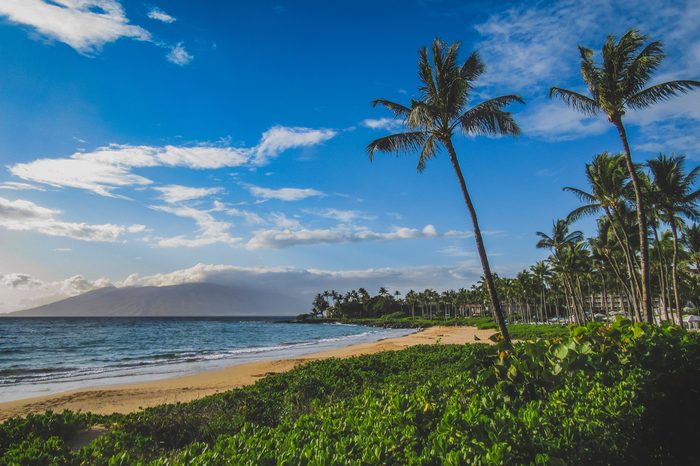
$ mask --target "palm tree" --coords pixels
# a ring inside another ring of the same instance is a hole
[[[546,307],[546,300],[547,282],[551,277],[551,271],[546,261],[539,261],[529,268],[530,270],[537,281],[538,288],[540,292],[539,301],[541,314],[544,322],[547,318]]]
[[[636,312],[639,307],[639,300],[634,299],[635,294],[642,298],[641,287],[637,273],[637,261],[632,242],[633,236],[626,227],[629,223],[625,221],[628,210],[627,200],[633,197],[630,180],[626,169],[623,155],[614,155],[604,152],[596,155],[591,163],[585,166],[587,180],[590,186],[590,193],[575,187],[564,187],[563,189],[576,195],[585,204],[572,211],[567,217],[567,221],[574,221],[586,215],[594,214],[602,210],[609,221],[609,229],[614,235],[622,249],[632,293],[629,297]]]
[[[700,224],[693,224],[695,225],[685,227],[683,238],[683,243],[689,255],[689,262],[691,263],[694,275],[700,274]]]
[[[418,99],[411,102],[410,107],[382,99],[371,102],[373,106],[382,105],[404,120],[407,131],[383,137],[371,142],[367,148],[371,161],[376,152],[395,153],[406,151],[419,151],[417,168],[420,173],[424,170],[426,161],[436,156],[440,146],[446,149],[462,190],[463,197],[471,217],[477,246],[494,314],[506,344],[511,343],[491,271],[475,209],[467,188],[452,140],[454,133],[458,130],[467,135],[519,135],[520,130],[511,114],[502,109],[514,102],[525,103],[518,95],[507,95],[487,100],[469,108],[468,103],[475,82],[484,71],[485,67],[477,53],[473,52],[461,66],[458,62],[459,42],[448,46],[437,38],[432,44],[432,64],[426,46],[419,50],[419,78],[421,82]]]
[[[670,225],[673,238],[673,253],[671,267],[674,298],[679,325],[682,325],[682,303],[679,297],[677,278],[678,252],[678,227],[682,220],[678,217],[682,215],[695,221],[699,214],[696,203],[700,197],[700,190],[693,190],[697,176],[700,171],[700,165],[685,175],[684,170],[685,156],[666,156],[661,154],[656,158],[647,162],[653,176],[653,196],[654,202],[660,212],[662,220]]]
[[[556,253],[561,252],[564,247],[578,243],[583,241],[583,233],[580,231],[569,232],[569,222],[566,220],[559,219],[554,221],[551,236],[539,231],[535,233],[541,238],[536,245],[537,248],[544,249],[549,249]]]
[[[594,115],[602,112],[617,129],[623,146],[626,164],[634,189],[637,212],[640,241],[642,285],[642,302],[645,318],[649,322],[653,321],[650,290],[649,261],[647,235],[647,225],[644,213],[644,203],[642,191],[631,153],[625,128],[623,122],[623,117],[628,109],[640,109],[668,99],[680,93],[685,93],[700,85],[700,81],[678,80],[661,83],[646,87],[653,73],[665,58],[661,42],[653,41],[644,46],[648,38],[632,28],[616,42],[613,36],[609,36],[602,48],[602,63],[599,67],[594,61],[594,51],[579,45],[582,77],[590,92],[590,96],[553,86],[550,91],[550,97],[558,96],[568,105],[585,114]]]

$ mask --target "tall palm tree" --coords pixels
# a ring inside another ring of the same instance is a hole
[[[583,241],[583,233],[580,231],[569,232],[570,223],[566,220],[558,219],[553,222],[553,224],[551,236],[539,231],[535,233],[540,239],[535,247],[542,249],[550,249],[555,253],[559,253],[566,247]]]
[[[700,274],[700,224],[694,224],[691,226],[687,226],[684,230],[683,239],[683,243],[689,255],[689,260],[692,266],[694,275]]]
[[[671,265],[674,299],[679,325],[682,325],[682,309],[683,305],[679,297],[677,278],[678,252],[678,226],[682,221],[679,216],[683,216],[695,220],[699,214],[696,203],[700,197],[700,190],[694,190],[694,185],[700,170],[700,165],[688,173],[684,173],[685,156],[666,156],[661,154],[656,158],[647,162],[653,176],[653,196],[654,202],[660,212],[662,220],[669,224],[673,238],[673,253]]]
[[[447,152],[461,188],[464,200],[471,217],[477,246],[494,314],[504,340],[510,345],[510,339],[491,271],[475,209],[468,191],[452,139],[456,130],[468,135],[518,135],[521,131],[510,113],[503,109],[513,102],[525,103],[520,96],[507,95],[487,100],[469,108],[468,103],[475,82],[486,69],[477,53],[473,52],[461,66],[458,61],[459,42],[448,46],[437,38],[432,45],[432,64],[426,47],[420,48],[418,69],[420,82],[419,97],[408,106],[382,99],[375,100],[371,104],[384,106],[404,121],[407,131],[383,137],[373,141],[366,147],[371,161],[376,152],[395,153],[406,151],[419,151],[417,168],[420,173],[424,170],[426,161],[436,156],[441,145]]]
[[[700,81],[686,80],[678,80],[661,83],[646,87],[653,73],[665,58],[661,42],[653,41],[645,45],[648,38],[632,28],[616,42],[614,36],[609,36],[602,48],[602,65],[597,65],[594,61],[594,51],[579,45],[581,60],[581,73],[591,95],[587,96],[577,92],[552,86],[549,97],[558,96],[568,105],[585,114],[594,115],[602,112],[617,129],[623,146],[627,168],[633,185],[637,210],[640,241],[642,285],[642,305],[646,320],[652,323],[653,317],[651,304],[647,226],[644,211],[644,201],[638,175],[633,162],[626,132],[623,122],[623,117],[628,109],[640,109],[668,99],[680,93],[685,93],[700,85]]]
[[[590,186],[590,193],[575,187],[564,187],[563,189],[576,195],[585,204],[572,211],[567,218],[569,222],[586,215],[590,215],[602,210],[609,221],[610,230],[614,235],[622,249],[629,281],[633,292],[629,297],[636,312],[639,308],[639,301],[633,297],[638,294],[642,297],[640,280],[637,274],[638,266],[634,248],[632,242],[633,238],[626,228],[625,214],[628,210],[627,205],[629,197],[633,197],[630,179],[625,164],[624,155],[614,155],[604,152],[596,155],[591,163],[585,166],[587,180]]]

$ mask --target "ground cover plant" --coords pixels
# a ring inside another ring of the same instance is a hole
[[[594,324],[570,328],[570,336],[517,343],[512,350],[486,345],[430,345],[348,359],[313,362],[283,374],[266,377],[254,385],[184,404],[164,405],[128,415],[97,416],[71,413],[38,415],[12,419],[0,425],[0,464],[473,464],[689,464],[694,457],[692,438],[700,410],[700,337],[671,326],[661,327],[621,320],[612,325]],[[99,423],[110,431],[87,446],[72,451],[68,446],[85,428]]]

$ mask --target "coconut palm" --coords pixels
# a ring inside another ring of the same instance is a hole
[[[395,153],[414,151],[419,153],[417,168],[420,173],[424,170],[426,161],[436,156],[441,146],[446,150],[460,185],[465,203],[471,217],[477,246],[494,314],[505,342],[510,342],[501,306],[493,279],[475,209],[468,191],[452,139],[456,131],[469,135],[518,135],[520,130],[512,115],[503,108],[514,102],[525,103],[518,95],[507,95],[487,100],[469,108],[468,104],[475,82],[486,69],[477,53],[473,52],[462,65],[458,62],[459,42],[448,46],[436,38],[432,45],[432,64],[427,47],[420,48],[418,69],[421,83],[418,100],[414,100],[407,106],[379,98],[372,102],[373,106],[380,105],[386,107],[405,123],[407,131],[383,137],[373,141],[366,147],[371,161],[376,152]]]
[[[684,230],[683,239],[683,243],[689,255],[689,261],[692,267],[694,275],[700,274],[700,224],[694,224],[691,226],[687,226]]]
[[[673,253],[671,267],[673,292],[678,321],[682,324],[682,303],[679,297],[678,282],[678,228],[682,221],[679,217],[683,216],[695,220],[699,214],[696,203],[700,197],[700,190],[694,190],[694,185],[700,169],[700,165],[686,174],[684,170],[685,156],[666,156],[661,154],[656,158],[647,162],[653,177],[653,199],[663,221],[669,224],[673,238]]]
[[[605,152],[596,155],[592,162],[585,166],[587,180],[590,186],[590,192],[574,187],[564,187],[563,189],[576,195],[585,204],[573,210],[566,219],[572,221],[587,215],[593,214],[602,210],[609,222],[609,231],[613,233],[622,250],[628,277],[633,294],[629,296],[636,312],[639,307],[639,300],[634,299],[635,294],[642,298],[640,281],[637,273],[638,265],[632,242],[637,237],[625,227],[631,223],[626,221],[628,209],[628,200],[633,197],[630,180],[623,155],[615,155]]]
[[[559,219],[554,221],[551,236],[539,231],[536,233],[540,238],[536,246],[541,249],[549,249],[556,253],[561,252],[564,247],[583,241],[583,233],[580,231],[569,232],[570,223],[566,220]]]
[[[616,42],[614,36],[609,36],[602,48],[602,63],[598,66],[594,61],[594,51],[579,45],[582,77],[590,92],[590,96],[558,87],[551,87],[550,97],[557,96],[574,109],[589,115],[594,115],[602,112],[617,129],[623,146],[627,168],[633,185],[637,210],[640,241],[642,285],[642,305],[647,322],[653,322],[651,302],[648,256],[647,225],[644,215],[644,201],[638,175],[633,162],[626,132],[623,122],[623,117],[628,109],[640,109],[668,99],[680,93],[685,93],[700,85],[700,81],[686,80],[678,80],[661,83],[646,87],[653,73],[665,58],[661,42],[653,41],[645,45],[648,38],[632,28]]]

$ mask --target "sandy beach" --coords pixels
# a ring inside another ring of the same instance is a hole
[[[435,344],[438,340],[444,344],[460,344],[478,342],[490,343],[489,337],[495,332],[491,330],[480,330],[473,327],[432,327],[406,336],[350,346],[307,355],[291,359],[283,359],[242,364],[215,371],[209,371],[187,376],[141,383],[94,388],[86,388],[45,396],[0,403],[0,421],[13,416],[42,412],[47,410],[60,411],[66,409],[88,411],[103,414],[107,414],[115,412],[126,413],[165,403],[185,402],[253,383],[266,375],[283,372],[305,362],[336,357],[342,358],[385,351],[398,350],[414,345],[425,344]]]

